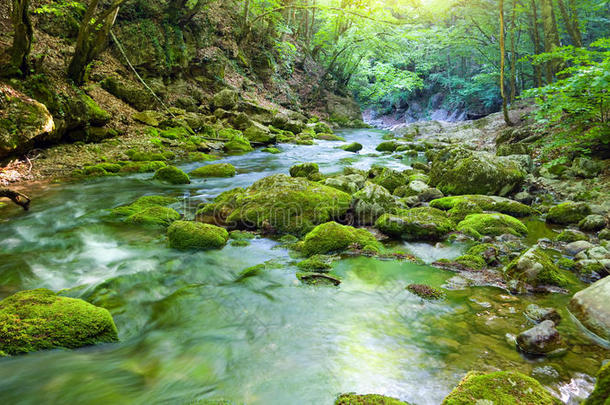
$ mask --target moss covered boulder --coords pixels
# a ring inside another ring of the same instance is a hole
[[[443,400],[442,405],[464,405],[483,404],[506,405],[528,404],[543,405],[558,405],[562,403],[555,398],[536,380],[521,373],[510,371],[501,371],[487,374],[476,372],[469,372],[455,389]]]
[[[350,194],[354,194],[365,186],[366,178],[362,175],[354,173],[355,174],[349,174],[332,177],[325,180],[324,184],[338,189]]]
[[[420,207],[407,210],[399,210],[394,214],[384,214],[375,222],[375,227],[384,233],[390,236],[397,237],[407,240],[440,240],[454,229],[454,225],[443,211],[434,208],[426,207]]]
[[[589,287],[576,293],[570,302],[568,307],[571,313],[580,321],[583,326],[596,335],[610,342],[610,305],[607,304],[610,302],[610,277],[605,277],[589,286]]]
[[[399,400],[395,398],[376,394],[366,394],[362,395],[358,394],[351,393],[347,394],[341,394],[335,401],[334,405],[410,405],[407,403]]]
[[[178,168],[174,166],[168,166],[160,169],[155,172],[153,179],[167,183],[176,185],[185,184],[190,184],[190,178],[185,172]]]
[[[567,287],[570,283],[569,278],[556,266],[548,255],[538,248],[535,247],[530,249],[515,259],[504,268],[504,276],[508,281],[513,280],[531,285],[535,287],[543,285],[549,285],[563,287]]]
[[[55,124],[52,116],[44,105],[30,98],[8,86],[0,83],[0,158],[4,157],[12,153],[23,152],[29,150],[35,143],[51,133],[55,128]]]
[[[317,225],[344,217],[350,206],[351,196],[344,192],[300,177],[294,178],[282,174],[278,174],[261,179],[246,189],[236,189],[223,193],[216,198],[213,203],[203,206],[197,213],[198,219],[206,222],[223,223],[232,228],[241,229],[256,229],[269,233],[303,235],[311,230]]]
[[[480,195],[461,195],[457,196],[453,196],[436,199],[430,202],[430,206],[445,210],[450,210],[462,203],[469,203],[478,206],[481,210],[488,211],[493,211],[517,217],[527,217],[538,213],[535,209],[522,203],[504,197]]]
[[[606,405],[610,404],[610,363],[606,363],[600,370],[597,375],[597,380],[594,391],[589,396],[584,403],[584,405]]]
[[[460,147],[450,147],[442,150],[436,154],[431,166],[430,177],[432,184],[445,194],[453,195],[472,194],[479,194],[504,196],[519,187],[524,181],[526,173],[522,169],[519,163],[508,157],[498,157],[488,153],[471,151]]]
[[[190,176],[195,177],[200,177],[204,178],[211,177],[234,177],[236,174],[236,170],[234,166],[228,163],[221,163],[217,164],[212,164],[200,167],[190,172]]]
[[[360,249],[369,248],[378,250],[382,247],[375,238],[369,231],[339,224],[335,222],[328,222],[317,226],[305,236],[302,248],[303,253],[309,256],[317,254],[337,253],[348,249],[352,247]]]
[[[472,236],[476,238],[480,238],[484,235],[493,236],[499,236],[505,234],[511,234],[517,236],[525,236],[528,232],[527,227],[519,220],[508,215],[500,214],[487,214],[472,214],[467,216],[463,221],[459,222],[456,229],[459,231]]]
[[[224,89],[214,95],[212,102],[212,106],[216,109],[220,108],[226,110],[230,110],[234,109],[237,105],[239,97],[236,91],[229,89]]]
[[[322,177],[319,171],[319,165],[316,163],[303,163],[292,166],[289,170],[291,177],[303,177],[313,181],[320,180]]]
[[[572,224],[576,224],[592,213],[589,206],[584,203],[566,202],[551,208],[547,214],[546,221],[550,223],[563,225]]]
[[[139,198],[131,204],[117,207],[111,210],[111,213],[116,216],[123,216],[127,217],[136,214],[145,210],[152,207],[159,207],[157,206],[165,207],[172,204],[176,203],[179,199],[172,197],[170,197],[155,195],[151,196],[144,196]]]
[[[76,348],[100,343],[118,342],[118,332],[111,315],[106,309],[97,307],[82,300],[59,296],[50,290],[42,289],[27,291],[22,291],[0,301],[0,352],[12,355],[61,347],[68,348]]]
[[[363,145],[359,143],[355,142],[339,147],[345,151],[350,152],[356,153],[363,149]]]
[[[395,189],[401,186],[406,185],[407,179],[399,172],[395,170],[388,168],[383,168],[377,173],[376,169],[372,169],[370,173],[374,175],[374,178],[370,181],[387,189],[390,193],[394,193]]]
[[[394,152],[397,148],[399,146],[397,142],[393,141],[387,141],[381,143],[376,147],[376,151],[383,152]]]
[[[182,250],[195,249],[214,249],[224,247],[229,238],[229,233],[223,228],[209,224],[187,221],[175,221],[168,229],[167,233],[170,247],[176,249]]]
[[[129,224],[160,227],[167,227],[173,222],[180,219],[181,215],[175,210],[171,208],[160,206],[153,206],[142,210],[129,216],[124,221]]]
[[[357,224],[364,225],[372,225],[383,214],[395,212],[401,206],[396,197],[389,193],[387,189],[371,182],[367,182],[363,188],[356,192],[353,196],[352,204],[354,217]]]

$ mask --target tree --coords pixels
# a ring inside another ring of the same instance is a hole
[[[507,103],[507,97],[505,93],[505,85],[504,80],[505,72],[505,34],[504,11],[504,0],[499,0],[499,10],[500,26],[499,30],[500,56],[500,86],[502,101],[502,106],[504,119],[507,125],[512,125],[508,114]]]
[[[541,0],[541,8],[544,36],[545,53],[551,53],[561,46],[554,13],[552,0]],[[559,60],[555,59],[548,62],[546,75],[547,77],[547,83],[551,83],[553,81],[555,74],[560,70]]]
[[[87,69],[90,63],[100,54],[107,44],[107,38],[114,23],[120,7],[126,0],[114,0],[112,4],[105,9],[98,10],[99,0],[91,0],[85,14],[78,33],[74,54],[68,69],[68,75],[77,85],[81,85],[85,79]]]
[[[574,46],[579,47],[583,47],[582,41],[582,37],[580,31],[578,19],[577,10],[573,6],[573,0],[569,1],[572,9],[569,12],[563,0],[558,0],[557,3],[559,7],[562,17],[564,24]]]
[[[29,11],[30,0],[12,0],[12,21],[14,29],[13,43],[10,52],[10,63],[9,74],[20,73],[18,74],[26,75],[29,69],[28,63],[28,59],[31,49],[33,34],[33,28],[30,20]]]
[[[8,198],[16,204],[22,207],[25,211],[29,210],[29,206],[31,201],[30,198],[19,192],[6,188],[0,188],[0,198]]]

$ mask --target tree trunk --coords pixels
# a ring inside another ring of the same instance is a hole
[[[511,54],[510,67],[510,102],[511,104],[515,101],[516,97],[516,66],[517,58],[515,49],[516,45],[515,46],[516,16],[516,5],[517,1],[513,0],[511,20],[511,26],[510,49]]]
[[[538,18],[537,13],[536,4],[535,0],[531,0],[531,6],[532,14],[530,15],[531,19],[531,28],[530,33],[534,47],[534,51],[536,55],[540,54],[542,52],[540,44],[540,38],[538,28]],[[535,77],[535,87],[542,87],[543,84],[542,79],[542,70],[541,65],[537,64],[533,66]]]
[[[507,100],[505,92],[504,76],[505,64],[505,37],[504,10],[504,0],[499,0],[499,10],[500,24],[499,35],[500,57],[500,88],[501,92],[503,113],[504,119],[507,125],[512,126],[508,113],[507,104]]]
[[[31,199],[23,194],[7,188],[0,188],[0,199],[2,197],[11,199],[14,203],[22,207],[25,211],[29,210],[29,206],[31,201]]]
[[[11,17],[14,28],[13,44],[10,53],[12,70],[18,70],[21,75],[25,75],[29,72],[28,59],[31,49],[33,34],[33,29],[29,15],[29,10],[30,0],[13,0],[12,16]]]
[[[576,10],[571,10],[571,16],[567,9],[563,0],[558,0],[557,4],[558,4],[562,17],[564,24],[574,46],[578,47],[582,47],[582,38],[578,24],[578,20]]]
[[[545,52],[551,52],[560,47],[560,41],[556,23],[552,0],[541,0],[541,10],[543,26]],[[560,61],[556,59],[547,62],[547,70],[546,74],[548,83],[552,82],[556,74],[559,70]]]

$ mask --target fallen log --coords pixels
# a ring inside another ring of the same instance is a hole
[[[14,202],[15,204],[20,206],[26,211],[28,211],[31,200],[29,197],[19,192],[6,188],[0,188],[0,198],[5,197],[3,198],[8,198]]]

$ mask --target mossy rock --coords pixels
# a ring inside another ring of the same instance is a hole
[[[322,122],[319,122],[314,125],[313,129],[316,134],[333,134],[333,130],[326,123]]]
[[[254,150],[247,139],[234,139],[224,144],[224,150],[227,152],[240,153],[245,152],[249,152]]]
[[[371,181],[387,189],[392,194],[398,186],[406,185],[406,178],[399,172],[395,170],[387,168],[383,168]]]
[[[432,300],[436,300],[442,298],[444,295],[443,291],[426,285],[420,284],[410,284],[405,288],[409,291],[414,294],[423,299]]]
[[[556,238],[556,240],[560,242],[564,242],[569,243],[577,241],[582,241],[580,240],[588,241],[588,236],[584,233],[579,231],[568,229],[564,229]]]
[[[298,263],[297,266],[301,269],[310,272],[325,272],[329,271],[332,267],[332,256],[316,254]]]
[[[157,111],[149,110],[139,112],[135,113],[132,117],[134,120],[153,127],[158,127],[161,121],[165,118],[163,114]]]
[[[399,237],[406,240],[440,240],[453,230],[454,226],[452,222],[443,211],[434,208],[426,207],[420,207],[407,210],[398,210],[396,214],[384,214],[375,222],[375,227],[387,235],[395,237]]]
[[[229,89],[224,89],[214,95],[212,102],[213,107],[216,109],[221,108],[225,110],[231,110],[235,108],[239,100],[239,96],[237,92],[233,90]]]
[[[267,147],[269,148],[264,148],[260,150],[263,152],[273,154],[278,154],[282,152],[277,148],[271,147]]]
[[[317,139],[329,141],[345,141],[345,138],[342,137],[331,133],[317,133],[316,136]]]
[[[186,184],[190,184],[190,178],[185,172],[178,168],[174,166],[167,166],[156,171],[153,177],[154,180],[156,180],[176,185]]]
[[[339,147],[345,151],[350,152],[356,153],[363,149],[363,145],[359,144],[361,143],[354,142],[349,144]]]
[[[172,204],[179,202],[177,198],[155,195],[153,196],[144,196],[139,198],[131,204],[118,207],[111,210],[111,213],[116,216],[124,216],[128,217],[141,212],[149,208],[154,207],[165,207]]]
[[[383,142],[379,144],[376,148],[376,151],[383,152],[393,152],[397,149],[398,145],[395,141],[386,141],[388,142]]]
[[[175,210],[171,208],[160,206],[153,206],[142,210],[129,216],[124,221],[129,224],[159,227],[167,227],[173,222],[180,219],[181,215]]]
[[[485,260],[481,256],[469,254],[465,254],[455,259],[455,262],[469,269],[474,270],[481,270],[485,268],[487,264]]]
[[[470,214],[463,221],[459,222],[456,229],[459,231],[480,239],[482,235],[495,236],[499,236],[505,234],[511,234],[517,236],[522,236],[527,235],[528,231],[526,226],[519,220],[513,217],[503,214]]]
[[[372,225],[382,214],[394,212],[402,206],[398,201],[396,197],[389,193],[386,188],[370,182],[366,182],[363,188],[353,194],[352,205],[353,211],[356,223],[362,225]],[[350,175],[354,177],[359,175]]]
[[[485,211],[493,211],[517,217],[524,217],[533,215],[538,213],[535,209],[522,203],[506,198],[494,196],[478,195],[460,195],[458,196],[452,196],[436,199],[430,202],[430,206],[445,210],[450,210],[456,207],[458,204],[466,202],[473,204],[475,204]]]
[[[476,372],[469,372],[455,389],[443,400],[442,405],[467,405],[480,404],[509,405],[525,404],[546,405],[558,405],[562,403],[555,398],[536,380],[521,373],[510,371],[500,371],[487,374]]]
[[[275,143],[277,138],[275,134],[270,133],[269,130],[260,124],[254,124],[246,129],[244,132],[244,137],[253,143],[266,145],[270,144]]]
[[[394,398],[376,394],[368,394],[362,395],[351,393],[347,394],[341,394],[335,401],[335,405],[410,405],[407,403]]]
[[[311,230],[317,225],[343,217],[347,212],[350,206],[351,196],[339,190],[301,178],[293,178],[286,175],[278,174],[261,179],[246,189],[235,189],[221,194],[215,199],[213,204],[208,204],[197,213],[198,217],[207,218],[206,222],[223,223],[232,228],[239,229],[258,229],[268,233],[303,235]]]
[[[504,268],[504,275],[507,280],[516,280],[526,283],[535,287],[541,285],[552,285],[562,287],[567,287],[570,283],[570,279],[558,268],[544,251],[535,247],[530,249],[515,259]]]
[[[319,170],[319,165],[316,163],[303,163],[292,166],[289,171],[291,177],[302,177],[307,178],[314,181],[320,179],[321,177]]]
[[[214,155],[208,154],[201,152],[189,152],[188,155],[188,159],[191,161],[211,161],[220,159],[220,157]]]
[[[594,391],[590,395],[583,404],[586,405],[610,405],[610,363],[606,363],[600,370],[597,375],[597,380]]]
[[[310,256],[317,254],[338,253],[353,247],[356,248],[364,248],[365,246],[381,248],[381,246],[372,234],[368,230],[354,228],[350,226],[341,225],[335,222],[328,222],[317,226],[305,236],[302,250],[305,255]]]
[[[149,110],[151,106],[155,106],[157,102],[155,99],[146,89],[135,82],[128,81],[116,76],[111,76],[104,79],[101,83],[102,88],[111,94],[127,103],[139,111]]]
[[[138,161],[136,162],[126,162],[121,168],[121,172],[126,173],[146,173],[155,172],[158,170],[167,166],[166,162],[158,161]]]
[[[583,203],[566,202],[551,208],[547,214],[546,221],[550,223],[565,225],[578,223],[586,217],[591,214],[591,209],[587,204]]]
[[[497,157],[485,152],[475,152],[463,148],[449,147],[438,152],[433,160],[430,173],[431,182],[442,192],[447,195],[479,194],[504,196],[514,190],[522,184],[526,174],[522,169],[520,164],[510,157]]]
[[[477,256],[483,259],[486,264],[491,264],[498,261],[499,252],[497,247],[489,243],[482,243],[473,246],[467,250],[466,255],[472,256]]]
[[[341,281],[339,278],[325,273],[307,272],[299,272],[295,275],[302,283],[310,285],[329,285],[336,286],[340,285]]]
[[[474,214],[483,213],[483,209],[475,203],[471,201],[466,200],[459,202],[448,211],[449,218],[458,223],[462,221],[469,215]],[[437,201],[436,199],[432,201]]]
[[[79,299],[58,296],[53,291],[43,289],[22,291],[0,301],[0,351],[13,355],[62,347],[71,349],[101,343],[118,342],[118,332],[111,315],[106,309],[97,307]]]
[[[234,177],[236,174],[236,170],[234,166],[228,163],[221,163],[217,164],[212,164],[200,167],[190,172],[190,176],[195,177],[201,177],[205,178],[212,177]]]
[[[167,161],[169,156],[160,152],[150,152],[134,150],[133,149],[128,151],[124,153],[128,156],[131,161],[139,162],[162,161]]]
[[[216,249],[225,246],[229,238],[228,232],[223,228],[209,224],[187,221],[175,221],[169,227],[167,233],[170,247],[176,249],[182,250],[195,249]]]
[[[366,183],[366,178],[360,174],[355,173],[343,175],[327,178],[324,182],[325,185],[335,188],[350,194],[353,194],[364,187]]]

